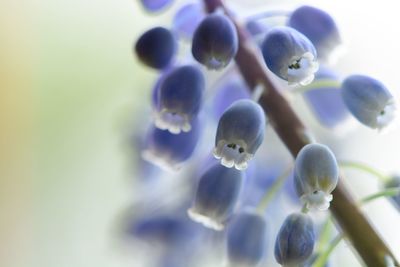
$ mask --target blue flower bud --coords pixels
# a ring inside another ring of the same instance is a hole
[[[234,166],[240,170],[246,169],[248,165],[248,161],[252,158],[263,141],[266,124],[265,115],[263,109],[255,101],[244,99],[235,102],[226,110],[220,119],[218,125],[215,142],[215,147],[213,153],[216,158],[221,160],[221,164],[230,168]]]
[[[342,97],[346,105],[355,118],[363,124],[373,129],[381,129],[385,127],[394,119],[396,107],[394,98],[385,86],[379,81],[370,77],[362,75],[351,75],[344,80],[342,84]]]
[[[174,37],[170,31],[162,27],[155,27],[144,33],[137,41],[135,45],[135,51],[137,55],[141,62],[150,67],[157,69],[162,69],[168,66],[171,62],[176,50],[177,45]]]
[[[200,124],[197,119],[192,122],[193,127],[191,131],[187,133],[183,132],[179,134],[173,134],[168,131],[153,127],[148,134],[145,148],[142,152],[142,157],[146,160],[161,167],[161,168],[169,170],[178,170],[184,161],[188,160],[194,151],[200,135]]]
[[[302,202],[305,203],[307,208],[314,209],[325,210],[329,208],[332,197],[331,193],[335,188],[337,184],[339,174],[338,167],[335,156],[327,146],[320,144],[308,144],[301,149],[296,158],[294,173],[294,180],[297,192],[299,195]]]
[[[341,38],[336,24],[332,17],[326,12],[317,8],[309,6],[302,6],[293,11],[290,17],[287,25],[297,30],[303,34],[312,42],[316,49],[320,59],[328,59],[331,53],[341,42]]]
[[[196,30],[193,37],[192,48],[192,53],[195,59],[209,69],[217,70],[224,68],[233,59],[237,52],[238,48],[238,38],[235,26],[227,16],[220,14],[210,14],[201,23]]]
[[[348,118],[350,114],[346,106],[343,101],[341,94],[341,90],[336,87],[321,87],[317,88],[314,88],[305,92],[304,97],[310,106],[320,123],[327,127],[333,128],[337,126]],[[313,83],[317,83],[321,81],[327,80],[340,84],[339,78],[336,73],[329,69],[324,67],[320,67],[318,71],[316,72],[314,82],[310,85],[313,86]]]
[[[205,81],[202,72],[195,66],[188,65],[179,67],[168,73],[161,83],[157,96],[157,105],[155,113],[155,124],[157,128],[169,130],[171,133],[178,134],[182,131],[184,132],[188,132],[192,129],[191,122],[198,113],[201,105],[205,86]]]
[[[284,266],[297,266],[309,258],[312,254],[315,242],[315,236],[313,223],[309,215],[301,213],[293,213],[287,217],[280,229],[275,244],[275,258],[277,262]]]
[[[250,99],[251,97],[250,91],[244,81],[240,79],[239,75],[235,72],[233,75],[229,75],[224,79],[222,84],[216,88],[216,92],[214,96],[212,105],[214,117],[219,120],[222,115],[228,107],[232,105],[236,101],[242,99]]]
[[[147,11],[151,12],[155,12],[160,11],[166,7],[174,1],[170,0],[141,0],[141,2],[143,6]]]
[[[245,210],[237,215],[229,225],[227,235],[227,245],[228,259],[231,267],[247,267],[256,266],[263,258],[266,251],[267,237],[267,228],[265,219],[253,210]]]
[[[175,214],[159,214],[161,215],[148,216],[142,217],[132,221],[127,225],[128,229],[127,228],[128,233],[136,237],[153,242],[157,242],[166,245],[170,246],[177,245],[187,242],[192,239],[195,232],[194,226],[191,221]]]
[[[222,230],[225,222],[233,212],[238,200],[244,177],[244,173],[235,169],[222,166],[220,164],[216,164],[207,171],[201,178],[199,182],[193,206],[188,210],[188,214],[194,221],[202,223],[205,226],[217,230]]]
[[[390,180],[385,183],[385,187],[386,189],[391,188],[400,188],[400,176],[394,176],[390,178]],[[390,198],[397,209],[400,211],[400,193],[394,196],[391,196]]]
[[[309,84],[314,78],[314,74],[318,69],[318,64],[316,59],[317,55],[316,51],[312,43],[302,34],[294,29],[287,27],[275,27],[268,31],[264,40],[261,46],[262,53],[267,66],[273,73],[284,80],[288,81],[289,85],[294,85],[298,84],[303,85]]]
[[[174,16],[173,21],[173,30],[180,36],[187,39],[191,39],[196,29],[201,22],[205,16],[205,11],[203,5],[199,3],[190,3],[183,6],[178,10]]]

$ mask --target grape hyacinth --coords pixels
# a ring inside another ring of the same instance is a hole
[[[137,41],[134,48],[137,55],[141,62],[150,67],[157,69],[162,69],[167,67],[171,62],[175,53],[176,49],[176,43],[175,38],[171,32],[167,29],[162,27],[156,27],[149,30],[142,35]]]
[[[266,122],[264,112],[258,104],[251,100],[245,100],[247,99],[234,102],[224,113],[219,120],[215,142],[215,147],[213,153],[216,158],[221,160],[221,164],[229,168],[234,167],[240,170],[246,169],[248,165],[248,161],[252,158],[263,141]]]
[[[319,59],[323,59],[329,61],[329,58],[334,50],[336,48],[342,43],[341,38],[336,24],[333,18],[326,12],[320,9],[310,6],[301,6],[292,12],[288,22],[288,26],[292,27],[303,34],[312,42],[316,49]]]
[[[344,102],[353,116],[363,124],[373,129],[377,129],[379,130],[389,125],[395,117],[396,105],[394,98],[390,92],[380,81],[365,75],[352,75],[343,80],[341,91]]]
[[[309,215],[300,213],[294,213],[287,217],[279,231],[275,244],[275,257],[278,263],[286,267],[295,267],[307,260],[312,254],[315,242],[315,236],[313,223]]]
[[[169,5],[172,4],[173,0],[140,0],[140,1],[142,5],[147,11],[152,12],[156,12],[161,11]]]
[[[145,148],[142,152],[142,157],[146,160],[155,164],[166,170],[179,170],[181,167],[183,162],[189,159],[196,147],[200,134],[200,123],[196,118],[193,123],[192,131],[186,133],[184,132],[177,134],[172,134],[171,132],[154,127],[151,128],[147,135]]]
[[[337,74],[332,70],[324,66],[320,66],[319,70],[316,72],[314,81],[308,86],[312,87],[309,91],[307,88],[303,95],[319,121],[323,125],[329,128],[334,128],[339,126],[349,118],[350,114],[342,98],[341,93],[338,87],[340,86],[340,80]]]
[[[193,65],[186,65],[177,68],[168,73],[160,85],[156,95],[157,101],[157,109],[155,112],[155,119],[154,123],[158,128],[167,130],[174,134],[179,134],[181,131],[188,132],[192,129],[192,121],[199,112],[202,101],[205,84],[203,75],[199,69]]]
[[[238,49],[238,36],[234,25],[224,14],[213,14],[207,16],[200,24],[194,33],[192,45],[192,53],[194,58],[209,69],[218,70],[223,68],[230,63],[236,54]]]
[[[262,53],[267,66],[275,75],[288,82],[289,85],[308,85],[314,78],[314,73],[318,70],[317,53],[315,48],[308,38],[296,30],[289,27],[282,26],[278,27],[275,27],[268,31],[261,46]]]
[[[266,252],[267,234],[267,226],[264,218],[253,210],[247,209],[237,214],[229,226],[227,233],[227,249],[229,266],[234,267],[248,267],[257,266],[262,260]]]
[[[192,38],[195,31],[198,26],[205,17],[204,7],[198,2],[193,2],[195,3],[190,3],[186,4],[179,9],[174,16],[173,21],[173,29],[180,37],[188,39]]]
[[[198,185],[194,202],[192,207],[188,211],[190,218],[206,226],[215,230],[222,230],[226,221],[233,213],[239,198],[244,178],[244,173],[233,168],[227,168],[219,164],[216,164],[209,169],[201,178]]]
[[[294,174],[296,190],[302,201],[308,209],[314,209],[325,210],[329,208],[332,197],[331,193],[335,188],[337,184],[339,174],[338,167],[335,156],[327,146],[319,144],[309,144],[302,148],[296,158]]]
[[[223,257],[229,267],[254,267],[269,264],[273,257],[266,257],[273,249],[276,263],[286,267],[312,266],[315,262],[325,267],[330,259],[316,256],[330,252],[326,242],[328,233],[320,233],[320,238],[314,234],[313,212],[326,210],[331,207],[330,211],[338,225],[339,237],[348,239],[367,266],[387,267],[387,258],[397,266],[397,260],[369,222],[345,183],[338,183],[339,170],[335,155],[327,145],[315,143],[308,135],[327,144],[341,155],[340,146],[329,137],[351,114],[362,123],[374,129],[382,129],[393,120],[396,107],[393,96],[383,84],[372,78],[360,75],[350,75],[343,82],[337,73],[342,73],[341,66],[325,65],[342,41],[338,26],[329,13],[316,7],[302,5],[291,10],[253,10],[254,14],[241,13],[240,7],[245,4],[216,0],[192,1],[142,0],[141,5],[154,16],[163,9],[172,20],[166,27],[155,27],[139,37],[134,48],[139,61],[157,72],[158,80],[149,93],[151,108],[141,113],[142,121],[151,124],[145,138],[138,138],[142,156],[157,171],[148,172],[144,164],[140,179],[134,178],[142,192],[135,195],[135,205],[152,202],[138,210],[156,209],[155,215],[147,216],[136,212],[130,235],[157,242],[157,246],[151,247],[148,255],[149,261],[138,265],[151,267],[222,266]],[[329,132],[318,127],[315,133],[301,122],[310,120],[302,106],[297,107],[296,97],[304,97],[306,101],[300,103],[309,106],[322,126],[331,128]],[[386,190],[373,196],[391,196],[394,203],[398,204],[397,190]],[[398,187],[400,183],[396,176],[381,186],[386,188]],[[279,150],[279,144],[287,147],[294,160]],[[271,138],[269,128],[273,129],[280,141]],[[274,233],[278,225],[285,219],[278,233]],[[268,245],[275,236],[275,248]],[[328,214],[319,212],[317,220]],[[286,85],[299,87],[289,91]],[[274,76],[285,81],[280,83]],[[371,242],[370,246],[359,245]]]

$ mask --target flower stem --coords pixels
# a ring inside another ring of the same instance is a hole
[[[310,84],[306,86],[298,87],[291,91],[294,93],[299,93],[301,94],[310,91],[320,89],[329,88],[334,88],[339,89],[341,85],[341,84],[339,81],[330,79],[322,79],[318,80],[315,80]]]
[[[277,177],[272,185],[265,193],[257,207],[257,211],[262,214],[263,214],[265,210],[273,199],[274,197],[280,190],[283,186],[292,169],[292,166],[290,166]]]
[[[291,153],[294,158],[302,148],[309,143],[304,137],[308,131],[288,102],[286,98],[281,94],[282,89],[271,79],[260,54],[259,48],[253,42],[249,34],[229,12],[225,8],[222,0],[203,0],[208,12],[212,12],[218,8],[223,8],[235,25],[237,30],[239,41],[239,48],[235,58],[236,63],[242,75],[249,87],[253,89],[257,84],[262,83],[266,91],[258,101],[268,116],[271,125]],[[394,255],[360,209],[343,181],[343,177],[341,177],[336,188],[333,192],[333,199],[330,209],[342,231],[344,232],[366,265],[377,267],[386,267],[386,258],[391,257],[396,265],[400,265]]]
[[[321,253],[315,261],[313,265],[313,267],[324,267],[331,253],[344,237],[343,234],[338,234],[330,243],[329,241],[329,246],[325,249],[323,253]],[[390,188],[368,196],[361,199],[359,203],[360,207],[361,206],[379,198],[384,197],[389,197],[394,196],[400,193],[400,188]],[[325,232],[325,229],[330,225],[331,219],[329,216],[323,228],[323,232]],[[326,235],[321,235],[320,242],[322,241],[322,243],[326,243],[326,239],[322,240],[325,236]]]
[[[379,179],[382,183],[386,183],[390,178],[374,168],[364,163],[352,161],[340,161],[338,165],[342,168],[356,169],[370,174],[374,176]]]

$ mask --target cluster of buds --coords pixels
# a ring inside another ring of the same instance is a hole
[[[191,188],[191,194],[168,219],[136,220],[133,235],[156,236],[169,236],[170,226],[179,244],[166,244],[168,254],[181,256],[188,251],[182,248],[190,242],[192,248],[199,248],[204,240],[197,242],[186,235],[201,236],[203,227],[219,232],[223,231],[222,239],[225,245],[225,259],[230,267],[258,266],[266,260],[269,237],[275,238],[275,260],[282,266],[301,266],[312,262],[316,237],[311,211],[324,211],[329,209],[339,177],[338,163],[334,154],[327,145],[316,143],[305,145],[298,153],[295,159],[292,183],[300,201],[294,206],[300,210],[287,216],[276,235],[269,234],[268,212],[244,205],[252,192],[246,195],[242,194],[255,177],[253,167],[260,163],[253,163],[253,159],[264,156],[259,154],[266,135],[268,108],[259,106],[258,99],[269,92],[249,88],[244,84],[233,64],[240,47],[238,30],[231,18],[235,12],[218,10],[207,15],[201,1],[196,1],[183,6],[176,12],[171,29],[156,27],[144,33],[136,42],[134,51],[138,59],[145,65],[160,72],[160,77],[152,92],[153,122],[147,135],[142,155],[145,160],[170,170],[179,171],[186,165],[193,166],[183,174]],[[364,75],[352,75],[342,79],[336,74],[332,62],[332,55],[342,43],[339,31],[334,20],[327,12],[311,6],[301,6],[287,13],[285,23],[264,25],[255,19],[247,19],[246,25],[260,49],[265,66],[279,83],[301,90],[313,112],[323,126],[331,128],[340,126],[351,115],[364,125],[374,129],[382,129],[392,122],[396,108],[393,96],[383,84],[375,79]],[[171,4],[173,0],[141,0],[144,9],[149,12],[161,12]],[[179,56],[180,42],[191,42],[191,55]],[[208,88],[207,74],[220,75],[217,88]],[[209,164],[198,163],[207,155],[213,155],[215,159]],[[274,195],[276,188],[272,186],[261,189],[268,195]],[[192,171],[204,165],[209,165],[200,171]],[[174,266],[189,266],[182,264],[178,260]],[[187,257],[200,257],[190,252]],[[199,144],[215,144],[209,148]],[[187,223],[188,218],[199,224]],[[210,131],[213,138],[216,142],[210,142]]]

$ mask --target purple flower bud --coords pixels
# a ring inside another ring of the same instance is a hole
[[[341,38],[336,24],[332,17],[326,12],[317,8],[309,6],[302,6],[293,11],[290,17],[287,25],[297,30],[303,34],[312,42],[316,49],[318,54],[318,58],[328,59],[331,53],[341,42]]]
[[[314,78],[314,73],[318,70],[317,55],[316,51],[312,43],[302,34],[294,29],[287,27],[275,27],[268,31],[261,47],[264,59],[268,68],[276,75],[284,80],[288,81],[289,85],[294,85],[298,84],[303,85],[309,84]]]
[[[183,162],[189,159],[197,145],[200,133],[200,124],[196,118],[192,123],[193,127],[191,131],[186,133],[185,132],[178,134],[173,134],[168,131],[152,127],[147,137],[146,144],[146,148],[142,152],[142,157],[148,161],[165,169],[172,170],[176,170],[180,168]]]
[[[202,72],[195,66],[188,65],[186,66],[179,67],[168,73],[161,83],[157,93],[157,106],[155,114],[155,124],[157,128],[169,130],[171,133],[178,134],[182,131],[184,132],[188,132],[192,129],[191,122],[198,113],[201,105],[205,86],[205,81]]]
[[[232,214],[237,203],[241,189],[244,177],[244,173],[232,168],[227,168],[219,164],[216,164],[207,171],[201,178],[199,182],[193,206],[188,211],[189,216],[195,221],[201,223],[205,226],[217,230],[222,230],[225,222]]]
[[[231,267],[241,267],[248,266],[246,267],[256,266],[260,263],[264,256],[266,251],[267,236],[267,226],[264,218],[253,210],[245,210],[236,215],[232,222],[229,225],[227,235],[227,245],[228,259]]]
[[[302,202],[306,204],[307,208],[314,209],[325,210],[329,208],[332,197],[331,193],[335,188],[337,184],[339,174],[338,167],[335,156],[327,146],[319,144],[308,144],[301,149],[296,158],[294,174],[294,180],[297,192],[300,197]]]
[[[342,97],[346,105],[355,118],[363,124],[373,129],[381,129],[387,126],[395,117],[396,106],[394,98],[387,88],[379,81],[370,77],[362,75],[351,75],[344,80],[342,84]]]
[[[307,214],[299,213],[294,213],[287,217],[280,229],[275,244],[275,258],[277,262],[284,266],[297,266],[309,258],[312,254],[315,242],[315,236],[313,223],[311,219]]]
[[[192,53],[195,59],[209,69],[213,69],[216,70],[224,68],[233,59],[237,52],[238,48],[238,38],[236,29],[233,23],[227,16],[220,14],[210,14],[200,24],[194,33],[192,45]]]
[[[221,160],[221,164],[230,168],[234,166],[240,170],[247,169],[248,161],[252,158],[263,141],[266,124],[265,115],[263,109],[254,101],[245,99],[237,101],[230,106],[224,113],[220,119],[217,130],[215,142],[215,147],[213,153],[216,158]]]
[[[205,16],[205,11],[203,5],[199,3],[190,3],[181,7],[176,13],[173,19],[173,30],[180,36],[187,39],[191,39],[196,29],[201,22]]]
[[[177,45],[174,37],[170,31],[162,27],[157,27],[151,29],[143,34],[137,41],[134,48],[137,55],[141,62],[150,67],[157,69],[162,69],[168,67],[172,60],[176,50]]]
[[[143,6],[147,11],[151,12],[155,12],[160,11],[166,7],[174,1],[170,0],[141,0],[141,2]]]
[[[321,87],[317,88],[314,88],[305,92],[304,97],[310,106],[320,123],[327,127],[333,128],[337,126],[348,118],[350,114],[346,106],[343,101],[341,94],[341,89],[334,87]],[[315,83],[322,81],[332,81],[332,83],[336,83],[340,84],[338,75],[328,68],[320,67],[318,71],[316,72],[314,81],[311,86]]]

